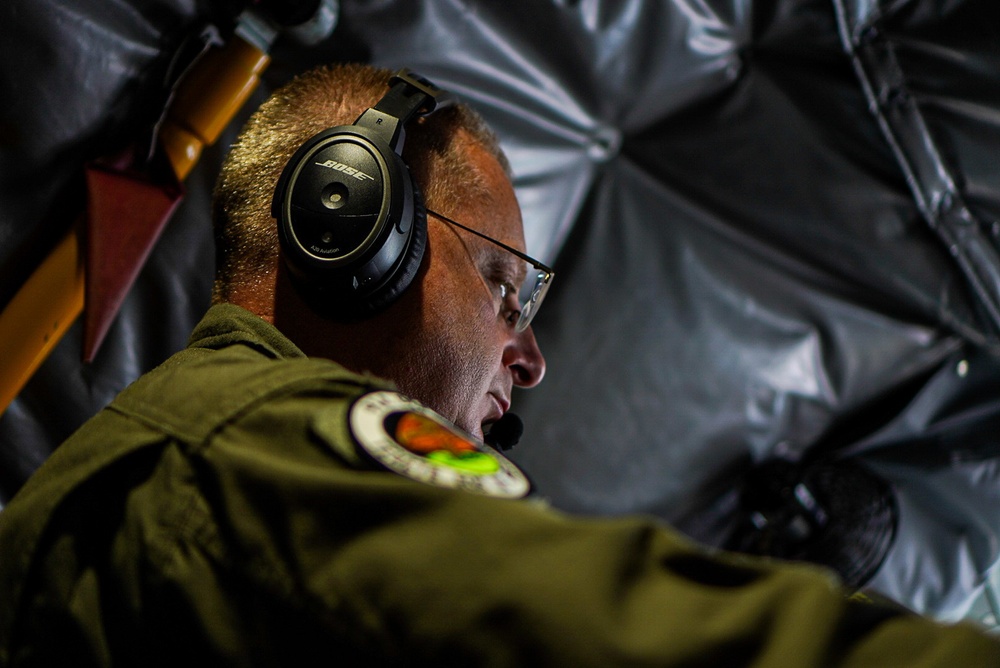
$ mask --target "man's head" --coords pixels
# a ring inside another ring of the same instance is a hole
[[[428,216],[428,248],[414,283],[396,303],[372,318],[348,324],[311,309],[293,285],[281,260],[276,224],[269,211],[278,176],[293,153],[306,139],[331,126],[350,124],[385,94],[391,72],[355,65],[347,65],[307,72],[277,92],[250,120],[227,159],[216,188],[215,213],[218,265],[214,299],[238,304],[273,322],[309,355],[327,357],[357,371],[369,371],[395,382],[402,391],[431,406],[478,437],[484,424],[497,419],[509,405],[511,385],[532,386],[540,380],[545,366],[530,329],[518,333],[508,320],[501,293],[524,265],[512,254],[432,214]],[[475,113],[460,104],[409,123],[403,155],[430,208],[521,251],[524,243],[519,210],[510,182],[508,165],[494,137]]]

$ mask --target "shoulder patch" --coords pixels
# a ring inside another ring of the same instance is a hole
[[[470,436],[427,407],[396,392],[377,391],[362,396],[351,406],[349,420],[352,436],[362,451],[386,469],[423,483],[504,498],[521,498],[527,495],[532,486],[518,467],[494,450]]]

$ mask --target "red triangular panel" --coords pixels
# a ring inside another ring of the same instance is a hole
[[[164,186],[152,183],[142,175],[112,170],[98,166],[89,166],[86,172],[88,189],[85,312],[83,356],[85,361],[92,361],[122,303],[164,227],[181,199],[182,193],[180,186]]]

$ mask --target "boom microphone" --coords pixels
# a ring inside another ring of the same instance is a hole
[[[523,422],[519,417],[512,413],[506,413],[492,425],[489,432],[484,438],[485,443],[499,450],[504,451],[510,450],[513,446],[517,444],[523,432]]]

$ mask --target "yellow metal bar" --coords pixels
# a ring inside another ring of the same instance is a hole
[[[28,279],[0,314],[0,414],[6,409],[83,310],[85,285],[83,258],[76,230],[69,232]],[[179,180],[183,180],[192,169],[204,147],[214,142],[259,83],[259,76],[270,60],[263,51],[234,36],[226,45],[205,55],[181,84],[160,135],[161,144]]]
[[[160,131],[160,142],[179,180],[183,180],[194,166],[204,146],[213,144],[259,83],[259,76],[271,59],[266,53],[238,37],[234,38],[221,49],[209,52],[185,80],[185,85],[177,93],[167,118]]]
[[[16,396],[82,311],[84,300],[83,260],[80,254],[76,231],[70,231],[60,242],[13,298],[0,315],[0,405],[3,411]]]

